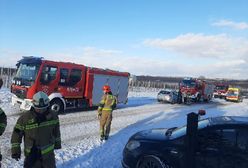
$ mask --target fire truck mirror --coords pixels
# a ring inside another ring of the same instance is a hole
[[[44,66],[44,71],[47,72],[49,72],[49,67],[47,65],[45,68]]]
[[[197,86],[198,89],[202,89],[201,85],[198,83]]]
[[[43,73],[41,77],[41,81],[40,79],[41,83],[46,84],[50,82],[50,75],[47,73]]]
[[[60,79],[60,83],[65,83],[67,81],[64,79]]]
[[[44,81],[47,81],[45,82],[49,81],[49,75],[50,74],[46,73],[44,75]]]

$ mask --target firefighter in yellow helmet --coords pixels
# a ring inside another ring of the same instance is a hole
[[[7,118],[4,112],[1,108],[0,106],[0,137],[2,135],[5,130],[5,129],[7,125]],[[3,84],[3,81],[0,77],[0,90]],[[2,158],[1,151],[0,153],[0,168],[1,166],[1,162]]]
[[[49,108],[49,99],[47,95],[43,92],[37,92],[33,97],[33,108],[29,111],[20,116],[14,128],[13,133],[11,139],[11,147],[12,157],[18,161],[21,157],[21,147],[22,139],[24,139],[24,153],[25,157],[24,164],[24,168],[56,168],[55,160],[54,149],[61,149],[60,128],[58,115],[53,112],[48,110]]]
[[[98,117],[100,121],[100,140],[107,140],[109,136],[111,126],[112,116],[112,112],[116,106],[117,102],[117,100],[116,96],[113,95],[111,91],[110,86],[106,85],[102,87],[104,88],[103,89],[104,95],[103,95],[101,100],[99,104],[98,111]]]

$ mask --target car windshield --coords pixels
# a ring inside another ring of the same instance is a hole
[[[24,80],[33,81],[35,80],[39,69],[39,65],[29,64],[20,64],[20,65],[17,72],[16,77],[17,78]]]
[[[183,80],[182,82],[182,86],[191,87],[195,87],[196,86],[196,82],[192,80]]]
[[[160,91],[159,94],[170,94],[170,91]]]
[[[227,94],[229,96],[238,96],[238,91],[230,90],[229,90]]]
[[[188,127],[184,126],[182,127],[180,127],[172,131],[172,133],[170,137],[172,139],[174,139],[185,135],[186,133],[186,128]],[[202,120],[198,122],[198,129],[202,129],[208,126],[209,124],[209,120],[207,119],[203,120]]]

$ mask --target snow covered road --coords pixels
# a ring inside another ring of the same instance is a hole
[[[112,128],[110,138],[108,141],[101,143],[99,140],[99,122],[96,117],[97,111],[95,110],[80,112],[73,112],[60,115],[61,130],[62,138],[62,149],[57,151],[56,152],[57,167],[62,168],[69,167],[110,168],[112,167],[117,168],[121,167],[122,151],[130,136],[138,131],[151,128],[181,126],[186,123],[186,114],[193,111],[195,112],[201,109],[205,109],[208,114],[204,117],[226,115],[237,115],[248,116],[248,101],[246,100],[242,103],[233,103],[222,100],[216,100],[208,104],[197,104],[189,106],[181,105],[161,104],[157,103],[155,98],[156,92],[153,93],[147,93],[147,95],[137,95],[137,93],[131,93],[129,97],[129,101],[128,105],[121,105],[114,111],[113,116]],[[2,101],[1,105],[8,115],[8,126],[5,133],[1,138],[1,145],[3,156],[3,167],[21,167],[23,161],[16,162],[16,161],[10,158],[10,143],[9,141],[14,125],[19,114],[18,110],[9,105],[9,94],[6,90],[0,92],[1,94],[0,98]]]

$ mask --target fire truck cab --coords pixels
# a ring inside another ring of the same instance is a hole
[[[213,93],[214,98],[221,98],[221,99],[226,97],[226,92],[227,94],[228,88],[229,86],[227,84],[223,84],[217,83],[214,90],[214,95]]]
[[[39,91],[45,92],[49,97],[51,110],[61,113],[66,109],[75,108],[83,108],[95,106],[99,103],[102,95],[102,85],[108,85],[111,87],[113,94],[117,96],[118,100],[118,103],[127,103],[128,87],[128,81],[129,73],[88,67],[83,65],[66,62],[58,62],[46,60],[42,58],[30,57],[24,57],[18,62],[17,66],[18,68],[17,73],[13,80],[13,83],[11,87],[11,92],[13,93],[12,100],[12,104],[19,104],[22,110],[30,110],[32,105],[31,103],[33,95]]]
[[[192,102],[190,101],[198,102],[202,100],[207,102],[211,100],[213,93],[214,86],[211,84],[201,80],[193,78],[187,77],[186,79],[185,77],[179,85],[179,91],[181,94],[182,98],[182,102],[187,103]]]

